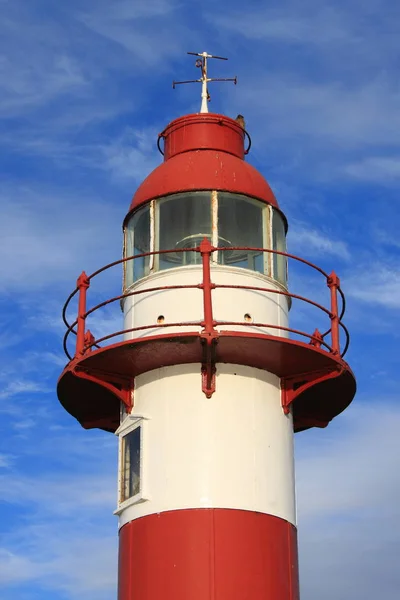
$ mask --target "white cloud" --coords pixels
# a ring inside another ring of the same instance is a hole
[[[94,269],[120,256],[121,240],[121,223],[125,210],[121,207],[120,212],[99,197],[88,196],[84,191],[67,193],[59,189],[51,190],[37,188],[33,186],[22,186],[14,185],[0,191],[0,196],[4,211],[0,226],[0,234],[2,241],[0,255],[0,275],[2,282],[2,292],[39,289],[50,283],[54,288],[61,282],[69,284],[72,291],[75,285],[76,279],[83,267]],[[112,249],[114,244],[114,256]]]
[[[2,586],[2,598],[9,600],[15,597],[19,585],[29,582],[36,592],[52,592],[56,598],[58,594],[71,600],[107,600],[115,594],[117,567],[117,520],[112,514],[116,501],[116,437],[96,432],[83,432],[76,426],[68,429],[45,431],[32,446],[31,440],[19,447],[17,439],[12,441],[19,451],[5,477],[0,476],[0,494],[9,511],[12,507],[18,516],[13,526],[5,530],[0,547],[0,582]],[[31,465],[32,474],[27,475],[26,461]],[[44,460],[46,467],[39,467]]]
[[[79,528],[75,525],[70,526],[65,520],[57,523],[38,523],[27,527],[23,530],[17,529],[14,536],[13,549],[0,548],[0,582],[3,586],[4,593],[3,597],[7,600],[15,597],[13,586],[29,581],[38,590],[50,590],[55,594],[61,592],[70,600],[106,600],[115,595],[117,564],[117,536],[110,533],[98,535],[94,526],[81,523]]]
[[[18,504],[32,503],[42,512],[65,515],[70,515],[79,510],[114,510],[116,499],[116,484],[112,479],[111,473],[106,476],[101,471],[91,475],[87,473],[83,474],[66,473],[50,476],[41,476],[39,487],[35,482],[37,478],[24,477],[14,471],[14,475],[0,476],[0,488],[3,501]]]
[[[350,259],[350,254],[346,243],[339,239],[335,239],[335,235],[332,232],[329,237],[323,233],[298,222],[292,221],[292,225],[289,230],[288,237],[289,250],[294,254],[319,257],[322,255],[335,256],[345,260]]]
[[[310,7],[310,3],[303,3],[301,9],[292,4],[292,11],[288,11],[283,1],[281,8],[268,7],[257,10],[246,11],[234,10],[210,17],[210,21],[214,24],[251,40],[278,41],[284,43],[296,43],[306,45],[325,45],[333,42],[340,43],[354,39],[354,33],[350,30],[344,14],[337,6],[316,4]]]
[[[15,458],[15,456],[13,455],[0,453],[0,468],[8,469],[13,465]]]
[[[179,19],[174,19],[175,3],[164,0],[151,0],[150,2],[133,4],[124,0],[115,2],[111,14],[109,8],[109,4],[102,3],[100,7],[96,5],[95,9],[87,12],[82,11],[77,17],[92,31],[102,36],[117,46],[134,55],[136,64],[135,72],[137,73],[150,66],[157,64],[163,68],[162,63],[166,64],[163,59],[165,55],[172,57],[182,51],[182,36],[184,30]],[[158,21],[160,26],[156,26]]]
[[[319,82],[305,74],[285,73],[274,75],[255,74],[238,92],[240,104],[253,114],[249,124],[257,123],[257,129],[254,124],[256,139],[263,137],[266,141],[277,140],[286,144],[288,139],[297,140],[296,146],[300,155],[312,148],[322,150],[326,155],[360,148],[372,147],[377,144],[389,144],[397,147],[398,141],[397,131],[400,127],[400,116],[397,110],[400,97],[400,89],[396,83],[383,76],[378,76],[370,82],[349,83],[345,81],[333,80]],[[327,160],[326,169],[332,170],[332,163]],[[348,156],[343,155],[342,163]]]
[[[374,404],[357,401],[326,430],[321,432],[300,434],[297,443],[297,479],[300,545],[300,561],[302,572],[302,592],[309,600],[347,598],[373,598],[384,590],[384,597],[393,600],[397,597],[400,580],[393,556],[393,548],[400,536],[399,518],[400,512],[395,500],[400,494],[400,481],[397,476],[400,466],[400,443],[397,431],[400,425],[400,413],[396,404],[389,404],[382,399]]]
[[[38,108],[66,94],[78,95],[87,91],[88,79],[78,62],[70,51],[66,31],[48,15],[40,19],[36,17],[35,13],[29,10],[29,6],[14,1],[4,8],[0,29],[2,44],[5,51],[0,61],[0,88],[1,92],[0,103],[0,115],[11,117]]]
[[[6,400],[15,396],[23,394],[34,393],[38,392],[45,393],[49,391],[48,388],[41,383],[36,380],[18,380],[14,381],[7,384],[5,388],[0,392],[0,400]]]
[[[0,548],[0,584],[5,585],[15,582],[21,582],[40,577],[40,570],[38,573],[38,565],[35,565],[30,559],[16,554],[4,548]]]
[[[331,433],[327,430],[318,435],[313,443],[301,440],[302,446],[297,466],[297,484],[299,492],[298,506],[300,519],[317,519],[321,515],[327,518],[348,512],[351,518],[357,518],[357,510],[361,516],[364,510],[379,510],[382,502],[388,502],[395,489],[400,489],[400,479],[391,476],[400,466],[400,442],[397,433],[400,422],[400,412],[395,406],[383,401],[380,405],[361,405],[357,398],[351,408],[337,419]]]
[[[301,181],[342,180],[350,175],[361,181],[398,180],[397,150],[399,143],[400,118],[399,111],[400,89],[397,79],[391,75],[396,69],[395,58],[398,52],[398,40],[393,27],[396,17],[371,0],[354,8],[354,3],[310,1],[301,3],[289,1],[254,7],[247,11],[237,4],[230,9],[209,17],[210,25],[215,24],[229,42],[235,40],[239,65],[239,84],[235,93],[224,96],[223,102],[229,113],[244,112],[254,143],[252,153],[261,164],[271,166],[274,173],[284,170],[289,177],[297,176]],[[367,152],[374,155],[371,159],[363,159]]]
[[[365,158],[357,162],[352,163],[345,166],[345,172],[352,177],[365,181],[369,181],[378,182],[384,184],[389,184],[398,183],[400,176],[400,156],[374,156]]]
[[[350,296],[364,303],[372,305],[381,306],[391,309],[398,309],[400,306],[400,272],[397,267],[390,268],[387,264],[373,264],[366,270],[355,274],[345,282],[346,295]]]
[[[123,319],[123,315],[120,309],[119,303],[114,303],[114,310],[106,307],[99,310],[93,313],[93,317],[89,316],[87,320],[87,328],[89,328],[96,339],[106,336],[121,330],[124,328]],[[109,342],[104,342],[104,344],[117,342],[118,338],[114,338]]]
[[[161,158],[156,148],[157,133],[156,128],[152,127],[147,129],[139,129],[127,128],[120,137],[109,144],[102,147],[100,152],[103,154],[102,167],[109,170],[116,178],[127,178],[141,183],[147,175],[161,162]]]

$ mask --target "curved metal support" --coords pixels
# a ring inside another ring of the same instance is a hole
[[[343,367],[339,365],[336,370],[328,370],[309,372],[311,373],[300,374],[290,378],[282,378],[281,382],[282,396],[282,407],[285,414],[289,414],[292,404],[298,397],[309,389],[320,383],[339,377],[344,371]],[[324,427],[328,425],[329,421],[320,421],[313,426]]]
[[[126,381],[120,384],[120,388],[115,385],[106,378],[104,374],[98,372],[97,374],[93,369],[88,370],[78,366],[75,366],[72,370],[72,372],[75,376],[92,382],[105,388],[117,397],[125,406],[128,413],[130,413],[133,405],[132,399],[133,381],[128,386]]]
[[[249,154],[251,147],[252,143],[251,138],[249,134],[246,130],[243,130],[246,137],[247,137],[248,141],[248,145],[244,152],[245,155]]]
[[[162,133],[158,134],[157,143],[157,147],[160,153],[164,156],[164,152],[161,148],[160,141],[165,138],[164,133],[163,131]]]

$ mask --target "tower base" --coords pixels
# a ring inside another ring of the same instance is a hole
[[[143,517],[126,524],[120,531],[119,562],[119,583],[118,600],[234,600],[299,600],[297,534],[295,526],[280,518],[265,514],[242,510],[220,509],[190,509],[164,512]]]

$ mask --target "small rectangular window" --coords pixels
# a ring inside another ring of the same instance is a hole
[[[142,427],[139,425],[121,437],[121,453],[120,476],[120,503],[121,503],[141,493],[141,455],[142,433]]]

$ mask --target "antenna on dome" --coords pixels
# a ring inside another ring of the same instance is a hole
[[[208,89],[208,83],[216,81],[233,81],[236,86],[237,82],[237,77],[231,78],[208,78],[207,73],[207,62],[210,58],[222,60],[229,60],[226,58],[208,54],[207,52],[197,53],[191,52],[187,52],[187,54],[200,57],[195,62],[196,67],[201,68],[201,78],[199,79],[183,81],[173,81],[173,89],[177,85],[181,84],[194,83],[198,82],[202,83],[201,100],[201,106],[200,113],[208,113],[208,102],[211,98]]]

